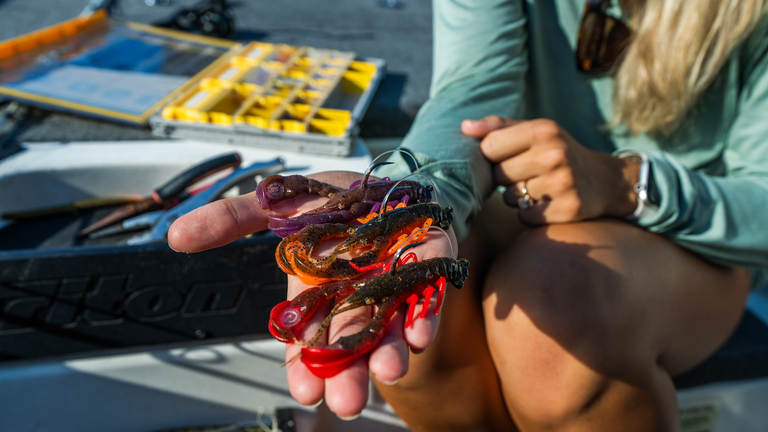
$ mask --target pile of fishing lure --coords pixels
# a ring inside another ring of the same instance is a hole
[[[283,239],[276,250],[277,263],[284,272],[313,287],[304,291],[292,300],[283,302],[274,307],[270,315],[269,330],[273,336],[284,343],[302,345],[301,360],[313,374],[321,378],[332,377],[350,366],[356,358],[370,351],[380,343],[395,311],[406,301],[409,305],[405,327],[412,326],[415,319],[425,317],[437,286],[437,304],[434,313],[438,315],[448,279],[457,289],[462,287],[468,275],[468,260],[441,257],[418,261],[413,252],[400,256],[407,250],[420,244],[430,227],[448,228],[452,221],[451,210],[431,202],[433,187],[407,180],[393,181],[387,178],[376,181],[368,179],[372,170],[385,163],[371,165],[362,179],[345,190],[301,176],[270,176],[258,184],[256,191],[257,200],[263,209],[303,194],[316,194],[330,199],[325,205],[292,218],[269,217],[269,228]],[[358,333],[339,338],[328,348],[315,347],[335,315],[355,308],[376,305],[377,311],[367,326]],[[310,341],[298,341],[297,336],[320,305],[335,300],[335,305]],[[314,254],[323,242],[334,238],[343,240],[328,256],[318,257]],[[418,318],[413,315],[420,296],[425,300]],[[372,270],[380,270],[377,275],[369,279],[356,279]],[[345,260],[339,255],[357,251],[358,256]],[[346,225],[357,220],[361,225]],[[384,261],[394,256],[390,265]]]

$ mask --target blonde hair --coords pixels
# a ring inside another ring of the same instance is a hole
[[[768,10],[768,0],[622,0],[622,8],[632,16],[630,24],[634,31],[634,38],[615,77],[614,99],[615,115],[612,125],[624,124],[634,136],[643,133],[667,133],[673,130],[694,105],[702,92],[712,83],[730,55],[749,34]]]

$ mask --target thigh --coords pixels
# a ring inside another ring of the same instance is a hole
[[[400,416],[414,431],[446,431],[477,432],[515,429],[504,402],[498,377],[489,353],[486,341],[481,301],[483,281],[490,265],[503,243],[502,237],[511,238],[524,229],[517,221],[516,214],[504,205],[499,193],[484,204],[483,213],[473,222],[470,236],[459,246],[459,256],[470,260],[470,275],[464,287],[459,290],[449,287],[441,311],[441,322],[434,342],[423,353],[411,353],[408,374],[393,385],[386,385],[376,382],[377,388]],[[486,230],[494,224],[500,224],[499,229]]]
[[[619,221],[603,220],[571,224],[553,225],[532,230],[518,239],[496,259],[485,282],[483,305],[489,347],[500,377],[505,397],[521,399],[531,387],[560,384],[573,386],[572,393],[596,394],[588,385],[603,385],[604,381],[589,378],[596,376],[609,377],[640,388],[657,379],[659,369],[672,376],[694,366],[713,352],[730,334],[741,316],[749,284],[746,270],[720,267],[682,249],[665,238]]]

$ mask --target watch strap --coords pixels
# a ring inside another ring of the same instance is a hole
[[[637,206],[634,212],[625,218],[627,220],[636,220],[648,216],[655,215],[658,211],[658,205],[653,202],[650,197],[651,184],[651,162],[648,157],[644,154],[632,151],[626,151],[615,155],[621,159],[633,159],[640,162],[638,181],[633,187],[633,191],[637,194]]]

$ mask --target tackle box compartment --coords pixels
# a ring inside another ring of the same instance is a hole
[[[383,60],[375,59],[356,60],[354,53],[303,47],[252,42],[240,49],[232,51],[225,62],[202,78],[197,84],[183,93],[150,119],[153,135],[165,138],[190,138],[230,144],[255,146],[338,156],[347,156],[358,133],[358,125],[383,75],[385,64]]]

